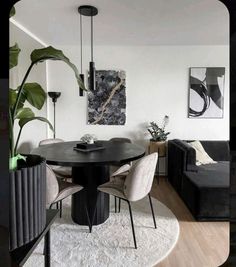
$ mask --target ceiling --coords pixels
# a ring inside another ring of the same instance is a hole
[[[99,14],[94,18],[94,41],[95,45],[179,45],[225,45],[229,44],[229,17],[228,12],[224,5],[217,0],[91,0],[87,2],[79,0],[22,0],[15,5],[16,11],[15,20],[24,27],[46,43],[53,45],[79,45],[79,15],[77,11],[78,6],[86,4],[97,6]],[[84,43],[89,43],[90,23],[90,18],[83,16],[83,21]]]

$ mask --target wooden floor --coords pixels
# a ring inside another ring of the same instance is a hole
[[[175,247],[168,257],[154,267],[215,267],[219,266],[227,259],[229,251],[229,222],[197,222],[195,221],[183,202],[173,188],[166,180],[166,178],[161,178],[158,185],[155,178],[151,195],[163,203],[175,214],[179,222],[180,228],[180,233],[178,241]]]

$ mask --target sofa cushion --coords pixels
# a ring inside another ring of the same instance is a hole
[[[219,162],[216,164],[210,164],[202,165],[198,167],[198,172],[185,172],[185,174],[191,182],[200,188],[220,188],[229,187],[230,182],[229,167],[229,162]]]
[[[229,186],[227,180],[221,179],[220,175],[213,177],[215,185],[212,181],[209,185],[204,176],[198,177],[197,173],[189,172],[185,172],[183,176],[182,194],[182,198],[196,220],[205,220],[209,221],[214,220],[228,220],[229,216]],[[218,177],[220,179],[214,179]]]
[[[217,162],[213,160],[206,152],[202,145],[199,141],[193,141],[195,142],[190,142],[189,145],[190,145],[195,149],[196,153],[196,165],[198,166],[202,164],[210,164],[215,163]]]
[[[201,143],[205,150],[212,159],[216,161],[229,161],[230,159],[230,155],[229,142],[227,141],[201,141]]]

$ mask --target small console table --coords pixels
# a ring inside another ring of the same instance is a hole
[[[59,212],[58,210],[47,210],[46,213],[46,225],[42,233],[36,238],[27,244],[14,250],[10,252],[11,259],[14,267],[15,266],[19,267],[23,266],[28,259],[30,257],[34,250],[42,239],[43,238],[45,238],[45,251],[44,255],[45,263],[45,267],[50,267],[50,228],[53,223],[55,220]]]
[[[164,154],[162,149],[161,148],[161,152],[160,154],[159,147],[156,147],[155,151],[152,149],[150,149],[150,144],[148,148],[148,153],[150,154],[156,151],[158,154],[157,168],[155,174],[157,178],[157,182],[159,185],[160,175],[161,177],[160,172],[160,158],[165,158],[164,167],[165,165],[165,173],[166,175],[167,167],[166,168],[167,161],[167,152],[168,150],[166,145],[165,149]]]

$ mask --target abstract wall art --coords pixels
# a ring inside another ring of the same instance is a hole
[[[189,97],[188,118],[223,118],[224,95],[224,91],[225,67],[201,67],[197,68],[193,67],[195,68],[190,68],[190,76]]]
[[[88,92],[88,124],[108,125],[124,125],[126,121],[126,76],[125,71],[105,70],[96,70],[96,90]]]

